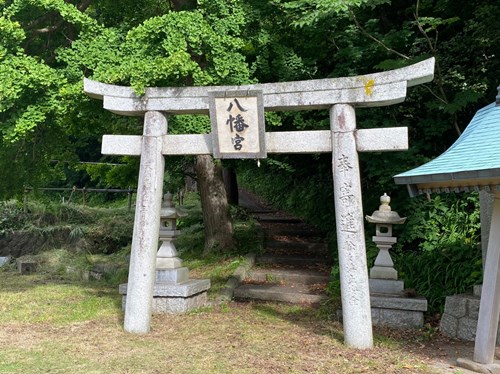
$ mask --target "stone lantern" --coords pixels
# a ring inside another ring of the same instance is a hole
[[[369,285],[370,289],[370,299],[373,324],[395,328],[422,328],[424,320],[424,313],[427,309],[427,302],[425,298],[419,297],[412,292],[404,292],[404,281],[399,279],[389,252],[390,248],[398,241],[392,234],[392,225],[397,224],[403,224],[407,218],[401,218],[398,213],[391,210],[390,203],[390,197],[385,194],[380,197],[380,206],[372,215],[365,217],[368,222],[376,224],[376,235],[371,238],[380,250],[374,264],[370,271]]]
[[[159,238],[162,243],[157,253],[156,262],[156,279],[153,290],[152,312],[156,314],[167,313],[183,313],[207,304],[207,291],[210,287],[210,279],[189,279],[189,271],[187,267],[183,267],[174,244],[174,240],[181,233],[177,228],[177,219],[183,217],[187,216],[187,213],[175,207],[172,201],[172,194],[167,193],[161,206],[160,215],[160,221]],[[125,308],[127,288],[127,283],[120,285],[120,292],[123,296],[122,301],[123,308]]]
[[[406,217],[401,218],[397,212],[391,210],[390,203],[390,198],[385,192],[384,195],[380,197],[380,205],[378,210],[374,211],[372,215],[365,217],[368,222],[376,224],[376,235],[371,238],[380,250],[375,261],[374,265],[370,270],[370,278],[375,279],[388,279],[397,280],[398,277],[391,257],[389,251],[393,244],[397,242],[396,238],[392,236],[392,226],[395,224],[402,224],[406,221]]]
[[[177,218],[186,217],[187,213],[175,207],[172,201],[172,193],[166,193],[160,211],[160,223],[159,238],[162,243],[157,253],[156,264],[156,277],[157,281],[172,281],[179,282],[187,279],[188,275],[188,268],[182,268],[182,262],[177,253],[174,243],[175,238],[179,235],[180,231],[176,229]]]

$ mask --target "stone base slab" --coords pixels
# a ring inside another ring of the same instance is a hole
[[[417,297],[413,298],[403,297],[395,295],[372,294],[370,299],[372,308],[403,310],[423,312],[427,311],[427,300],[422,297]]]
[[[206,305],[208,300],[207,297],[207,291],[210,287],[210,279],[192,279],[182,283],[177,284],[162,282],[156,283],[153,291],[152,314],[173,313],[184,313],[189,311]],[[121,284],[118,291],[123,295],[122,300],[122,309],[125,309],[126,302],[127,284]]]
[[[408,298],[400,296],[396,296],[375,294],[370,297],[371,305],[372,325],[403,329],[417,329],[422,327],[424,323],[424,313],[427,309],[427,303],[426,299],[421,297],[415,298]],[[342,311],[338,310],[336,315],[342,320]]]
[[[464,294],[454,295],[446,297],[444,312],[441,318],[440,325],[440,331],[445,335],[452,338],[465,341],[475,341],[479,311],[480,301],[480,295],[474,294]],[[496,346],[500,346],[500,323],[498,329]]]
[[[192,279],[182,283],[177,284],[164,282],[159,282],[154,285],[153,293],[153,297],[161,296],[162,297],[189,297],[195,294],[208,290],[210,287],[210,279]],[[120,294],[125,295],[127,292],[127,284],[119,284],[119,290]]]
[[[427,311],[427,299],[420,297],[410,298],[394,295],[372,294],[370,299],[371,303],[372,324],[376,326],[385,326],[395,328],[421,328],[424,323],[424,312]]]
[[[202,307],[207,305],[208,300],[206,291],[200,293],[187,298],[181,297],[153,297],[152,310],[153,314],[174,313],[185,313],[194,309]]]
[[[392,294],[401,295],[404,289],[404,281],[400,280],[382,279],[369,279],[370,294]]]
[[[424,323],[424,313],[420,311],[402,310],[378,308],[371,307],[372,322],[373,326],[384,326],[394,328],[406,329],[409,328],[413,329],[417,329],[422,327]]]
[[[189,281],[189,269],[186,267],[179,267],[181,268],[169,269],[158,269],[157,267],[156,274],[156,283],[160,283],[164,282],[178,284]]]
[[[207,295],[207,291],[186,298],[182,297],[153,297],[152,308],[152,314],[163,314],[170,313],[174,314],[181,313],[185,313],[197,308],[207,305],[208,300]],[[126,295],[123,295],[122,300],[122,309],[125,310],[126,302]]]

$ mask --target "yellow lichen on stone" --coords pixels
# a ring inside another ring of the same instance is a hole
[[[366,80],[365,83],[364,88],[365,86],[365,94],[369,96],[371,96],[373,93],[373,86],[375,85],[375,81],[372,79],[368,79],[370,80]]]

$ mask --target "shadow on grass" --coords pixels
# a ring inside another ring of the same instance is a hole
[[[323,305],[300,305],[279,303],[261,302],[252,301],[252,308],[262,314],[272,318],[277,318],[300,326],[316,334],[328,336],[342,344],[344,337],[341,324],[335,317],[335,310],[331,310],[332,306],[327,304]]]

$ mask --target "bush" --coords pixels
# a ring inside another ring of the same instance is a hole
[[[442,312],[446,296],[468,291],[472,286],[480,282],[482,277],[482,252],[479,245],[480,225],[479,199],[476,193],[458,195],[452,194],[434,196],[428,200],[423,197],[414,199],[411,203],[409,216],[394,252],[394,258],[400,278],[405,280],[405,286],[416,290],[420,294],[427,298],[430,312]]]
[[[58,246],[70,244],[73,249],[76,241],[82,239],[78,247],[93,253],[112,253],[118,251],[125,246],[130,243],[132,237],[133,221],[133,212],[128,212],[127,208],[118,208],[112,209],[88,207],[75,204],[33,201],[28,202],[25,209],[15,200],[0,202],[0,236],[16,231],[22,231],[28,236],[43,236],[54,240],[52,244]],[[32,250],[26,247],[27,254]]]
[[[7,233],[23,227],[25,218],[22,209],[15,200],[10,200],[8,201],[0,201],[0,236],[4,235]]]

